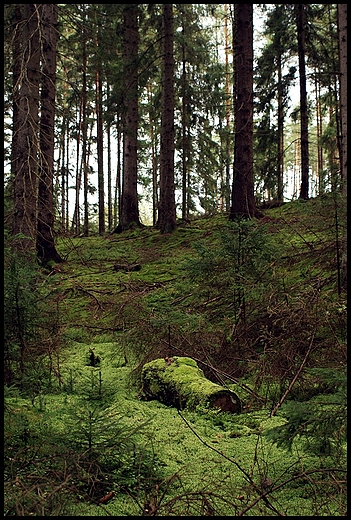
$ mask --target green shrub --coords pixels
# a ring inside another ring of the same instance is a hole
[[[306,449],[322,456],[332,456],[339,464],[345,457],[346,435],[347,431],[346,420],[346,376],[343,372],[331,369],[314,369],[324,381],[334,388],[334,393],[319,394],[308,401],[301,402],[292,400],[285,403],[282,407],[281,413],[287,420],[286,424],[271,429],[266,432],[267,437],[278,445],[291,450],[295,440],[299,438],[303,440]]]

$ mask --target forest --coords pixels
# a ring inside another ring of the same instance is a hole
[[[347,516],[346,427],[347,196],[347,4],[4,4],[4,516]]]

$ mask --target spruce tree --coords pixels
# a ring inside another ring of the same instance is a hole
[[[257,210],[254,195],[253,156],[253,4],[236,4],[235,9],[235,47],[234,51],[235,59],[235,74],[236,96],[234,108],[235,112],[235,137],[234,166],[232,192],[232,201],[229,218],[231,221],[239,217],[251,218],[261,216],[261,213]]]
[[[36,247],[38,260],[43,264],[50,262],[63,262],[56,249],[54,238],[54,223],[55,219],[54,210],[53,184],[54,174],[54,150],[55,140],[54,136],[55,120],[56,71],[57,33],[57,6],[53,4],[42,4],[42,29],[41,33],[42,45],[42,64],[40,108],[40,153],[39,170]]]
[[[124,136],[123,151],[123,173],[120,222],[116,230],[118,232],[129,229],[131,225],[135,225],[140,226],[137,185],[138,179],[137,173],[138,167],[138,142],[137,138],[138,128],[138,47],[139,43],[138,22],[138,4],[126,4],[124,8],[123,37],[124,92],[123,97]]]
[[[174,231],[176,224],[175,189],[174,184],[174,64],[173,41],[173,4],[163,4],[163,26],[163,36],[162,81],[162,100],[161,133],[160,168],[160,197],[158,219],[157,225],[160,229],[161,233],[168,233]]]

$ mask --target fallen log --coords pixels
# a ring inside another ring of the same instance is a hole
[[[167,405],[176,407],[180,409],[188,408],[193,410],[199,405],[206,407],[219,409],[224,412],[235,413],[241,413],[241,404],[240,400],[236,394],[230,390],[207,379],[193,358],[173,356],[175,357],[157,359],[145,364],[142,370],[141,378],[142,384],[141,396],[147,400],[156,399]]]

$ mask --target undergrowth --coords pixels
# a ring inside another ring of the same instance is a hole
[[[9,272],[5,279],[7,338],[5,405],[5,516],[342,516],[346,514],[346,295],[340,285],[334,200],[325,197],[302,203],[297,201],[267,211],[263,220],[229,222],[224,214],[179,225],[173,233],[161,235],[151,227],[132,230],[116,235],[75,238],[61,236],[57,248],[66,261],[45,271],[23,266],[8,253]],[[141,369],[147,360],[175,356],[191,356],[209,379],[235,392],[242,401],[242,414],[230,414],[199,406],[195,411],[174,409],[156,401],[141,400]],[[117,270],[116,265],[129,265],[137,263],[142,267],[139,271]],[[10,329],[14,316],[19,316],[23,327]],[[25,332],[25,344],[18,334],[19,329]]]

